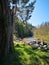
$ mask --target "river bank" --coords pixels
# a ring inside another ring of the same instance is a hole
[[[49,46],[46,42],[39,39],[37,39],[32,37],[28,37],[26,38],[22,38],[24,39],[18,38],[17,37],[15,41],[17,42],[21,42],[25,44],[26,45],[30,45],[34,47],[36,49],[41,49],[41,48],[45,50],[49,50]]]

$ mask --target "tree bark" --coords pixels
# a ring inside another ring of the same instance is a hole
[[[11,11],[9,5],[8,7],[9,3],[8,0],[1,0],[0,3],[0,57],[1,61],[0,62],[3,63],[4,61],[5,59],[6,61],[6,56],[7,58],[9,54],[14,52],[13,38],[13,22],[14,24],[13,19],[13,12]]]

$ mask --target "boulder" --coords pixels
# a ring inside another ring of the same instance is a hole
[[[40,47],[39,46],[39,44],[38,45],[37,43],[32,45],[36,48]]]

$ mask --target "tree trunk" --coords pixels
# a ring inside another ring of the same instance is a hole
[[[13,38],[13,12],[11,12],[9,5],[8,7],[9,3],[8,0],[1,0],[0,3],[0,57],[1,61],[0,62],[3,63],[5,61],[3,60],[7,60],[6,59],[10,53],[13,53],[14,51]]]

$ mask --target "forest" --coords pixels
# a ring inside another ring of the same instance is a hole
[[[33,35],[33,29],[36,27],[31,25],[33,24],[31,24],[27,23],[27,24],[21,21],[21,23],[19,20],[15,22],[15,26],[14,35],[19,38],[32,37]]]
[[[31,2],[30,2],[31,0],[0,0],[0,65],[49,65],[49,22],[45,22],[45,23],[40,25],[40,26],[37,27],[29,23],[28,24],[28,20],[32,17],[32,13],[33,13],[35,8],[36,0],[34,0]],[[32,38],[32,41],[28,39],[31,37],[36,39],[33,40]],[[15,40],[14,38],[15,36]],[[42,43],[41,41],[42,39]]]

